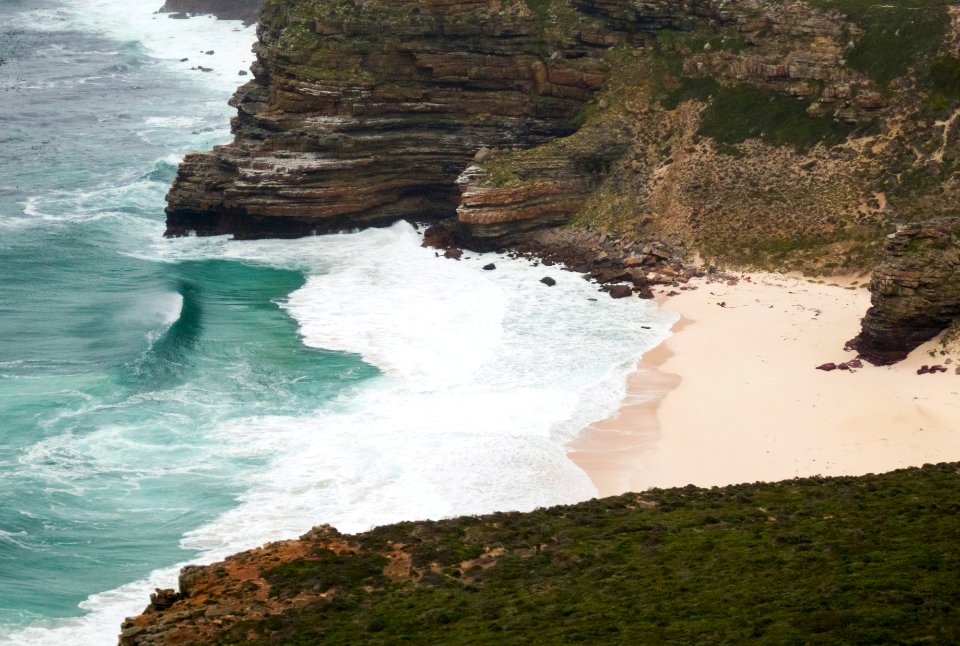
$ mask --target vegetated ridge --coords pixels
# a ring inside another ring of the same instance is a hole
[[[158,591],[144,614],[123,624],[123,646],[170,644],[487,644],[656,643],[861,644],[958,643],[960,629],[960,464],[939,464],[862,477],[809,478],[706,489],[691,487],[650,491],[525,513],[504,513],[431,522],[406,522],[348,536],[322,525],[295,541],[276,542],[205,567],[184,568],[179,591]]]

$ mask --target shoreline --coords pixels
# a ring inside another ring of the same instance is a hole
[[[681,376],[665,371],[661,367],[674,355],[668,343],[670,337],[689,326],[690,322],[682,317],[671,326],[671,336],[643,355],[627,378],[627,391],[618,409],[611,417],[596,421],[587,426],[569,446],[568,457],[588,474],[603,498],[610,491],[635,491],[642,479],[635,468],[653,449],[660,436],[660,428],[657,418],[657,412],[664,399],[680,385]]]
[[[655,487],[723,485],[821,475],[856,475],[960,459],[960,382],[958,353],[942,355],[936,338],[916,349],[901,363],[880,368],[869,364],[852,371],[815,369],[821,363],[850,361],[857,355],[842,348],[857,333],[860,319],[869,304],[869,293],[850,279],[813,280],[791,275],[751,273],[734,284],[704,279],[690,280],[691,289],[665,299],[661,291],[657,303],[681,315],[665,342],[645,354],[627,380],[627,394],[615,415],[588,425],[568,447],[568,457],[588,474],[602,497]],[[945,364],[947,373],[916,375],[921,364]]]

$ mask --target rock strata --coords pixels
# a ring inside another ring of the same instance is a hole
[[[635,100],[604,114],[609,101],[598,96],[612,76],[626,75],[648,85],[657,70],[646,70],[647,51],[661,47],[661,34],[670,34],[668,56],[683,59],[684,74],[712,75],[732,83],[750,81],[772,91],[814,102],[826,117],[841,109],[852,123],[863,118],[854,97],[870,90],[870,82],[844,67],[842,41],[859,33],[839,17],[797,4],[784,8],[754,0],[733,5],[719,0],[656,0],[639,4],[618,0],[551,0],[543,5],[519,1],[389,0],[268,3],[261,16],[254,79],[235,93],[234,143],[186,157],[168,196],[168,235],[233,233],[239,237],[288,237],[382,224],[401,218],[423,220],[459,216],[463,236],[475,247],[490,248],[510,242],[519,233],[564,222],[584,209],[615,163],[636,143],[641,122],[662,133],[674,128],[661,122],[662,112],[644,114]],[[640,179],[679,158],[660,143],[647,143],[667,152],[636,167]],[[703,37],[741,43],[745,33],[753,47],[728,51],[699,44]],[[579,129],[586,136],[565,138]]]
[[[273,2],[266,7],[260,21],[254,79],[239,90],[231,102],[237,107],[234,144],[187,156],[168,196],[168,235],[195,231],[201,234],[234,233],[240,237],[295,236],[381,224],[403,218],[423,220],[453,216],[460,196],[454,181],[483,147],[530,146],[572,132],[571,118],[602,85],[605,76],[590,55],[602,53],[601,46],[577,41],[571,51],[546,52],[542,20],[522,2],[379,0],[359,4],[345,0],[322,3]]]
[[[900,361],[913,349],[946,329],[960,314],[960,218],[938,218],[926,222],[904,225],[885,242],[883,263],[875,270],[871,282],[872,304],[862,322],[861,332],[850,344],[866,359],[878,366]]]

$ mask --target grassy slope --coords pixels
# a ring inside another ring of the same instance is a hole
[[[448,644],[692,643],[849,644],[960,642],[960,464],[945,464],[857,478],[818,478],[720,488],[660,490],[522,514],[502,514],[429,523],[402,523],[353,537],[365,550],[358,555],[336,555],[325,550],[265,572],[274,596],[289,598],[303,591],[332,592],[326,598],[264,621],[243,621],[225,638],[224,643],[343,644],[443,643]],[[383,556],[402,542],[421,578],[397,583],[382,576]]]

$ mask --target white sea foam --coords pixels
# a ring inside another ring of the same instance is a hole
[[[127,220],[136,227],[152,225],[156,229],[159,225],[146,220],[138,214],[157,209],[166,190],[166,185],[149,179],[130,179],[124,183],[122,178],[117,178],[120,182],[84,190],[47,192],[42,195],[29,196],[23,203],[21,214],[0,218],[0,229],[23,229],[61,224],[71,224],[93,222],[105,219]],[[171,154],[157,161],[157,165],[172,165],[180,156]]]
[[[54,30],[68,30],[81,29],[92,33],[104,35],[122,42],[140,42],[149,55],[162,60],[187,74],[195,75],[198,82],[203,84],[206,92],[231,93],[238,83],[238,72],[247,70],[254,58],[250,48],[255,40],[255,27],[243,25],[238,21],[219,21],[210,16],[200,16],[185,20],[175,20],[157,12],[163,0],[74,0],[67,5],[55,10],[33,11],[24,14],[31,28]],[[191,69],[199,66],[212,69],[209,73]],[[215,52],[208,56],[207,51]]]
[[[187,459],[146,461],[144,455],[178,450],[150,443],[121,426],[104,426],[77,439],[62,435],[37,443],[20,458],[52,485],[79,494],[83,476],[96,469],[131,475],[129,479],[203,468],[206,452],[261,466],[234,474],[247,487],[234,508],[182,536],[182,548],[201,552],[193,562],[210,562],[266,541],[297,536],[313,525],[326,522],[344,531],[360,531],[382,523],[574,502],[596,494],[587,476],[566,458],[565,445],[583,426],[614,411],[624,392],[624,379],[642,351],[666,337],[673,317],[638,299],[612,300],[575,274],[498,256],[469,254],[461,261],[437,259],[409,225],[290,241],[229,241],[225,238],[159,239],[159,224],[102,205],[128,205],[131,212],[150,212],[162,204],[162,183],[130,177],[120,185],[30,199],[23,216],[2,224],[19,227],[64,219],[135,218],[157,242],[141,256],[164,261],[221,258],[305,271],[308,282],[280,305],[297,321],[304,345],[356,353],[384,373],[317,410],[297,415],[251,417],[218,422],[193,439]],[[238,82],[237,71],[249,67],[253,29],[205,18],[175,21],[154,13],[162,0],[77,0],[62,11],[30,14],[49,28],[82,28],[123,41],[141,41],[147,53],[200,82],[211,98],[207,116],[230,113],[223,100]],[[0,644],[100,644],[112,642],[123,617],[141,612],[153,587],[174,587],[180,565],[158,569],[138,581],[89,597],[79,605],[87,613],[79,618],[43,621],[0,638]],[[204,125],[206,118],[146,116],[143,123],[145,137]],[[158,330],[172,323],[182,307],[177,295],[162,296],[143,315],[155,316]],[[163,393],[172,400],[195,401],[199,394],[189,384]],[[538,282],[548,274],[558,281],[552,288]],[[189,70],[197,64],[215,69],[208,74]],[[158,161],[167,166],[179,162],[178,154]],[[481,270],[489,261],[497,264],[496,271]],[[137,406],[136,397],[120,405]]]
[[[521,392],[562,402],[546,404],[561,418],[551,428],[568,439],[585,423],[602,416],[620,401],[624,376],[644,348],[654,346],[665,337],[674,316],[657,309],[653,303],[634,299],[614,301],[573,273],[489,254],[467,254],[461,262],[437,259],[433,250],[421,248],[419,235],[405,222],[390,228],[288,241],[230,241],[223,237],[157,241],[157,255],[168,260],[218,257],[306,271],[309,281],[282,304],[298,322],[305,345],[358,353],[412,393],[442,393],[445,398],[464,389],[474,399],[488,392],[507,393]],[[538,282],[547,273],[557,280],[552,289]],[[495,272],[480,269],[489,261],[498,264]]]
[[[157,251],[167,260],[220,257],[308,271],[308,282],[281,304],[298,323],[305,345],[358,353],[385,372],[353,393],[307,415],[255,417],[218,423],[203,440],[230,458],[255,458],[266,467],[238,475],[249,487],[234,507],[210,523],[184,534],[182,548],[201,552],[195,562],[209,562],[269,540],[295,537],[317,523],[329,523],[348,533],[391,522],[569,503],[596,495],[588,477],[566,458],[565,444],[588,422],[613,411],[624,394],[624,379],[642,351],[664,339],[674,318],[646,300],[612,300],[576,274],[491,254],[469,254],[459,262],[435,257],[434,251],[420,247],[420,237],[409,224],[399,223],[390,228],[288,241],[229,242],[219,237],[158,242]],[[52,644],[68,637],[74,644],[101,643],[115,634],[122,617],[139,612],[152,588],[174,586],[177,567],[158,569],[146,579],[89,598],[81,605],[90,614],[50,625],[30,627],[2,643]],[[547,273],[558,281],[552,288],[538,282]],[[93,452],[99,439],[91,438],[85,449]],[[497,263],[495,272],[481,269],[488,262]]]

